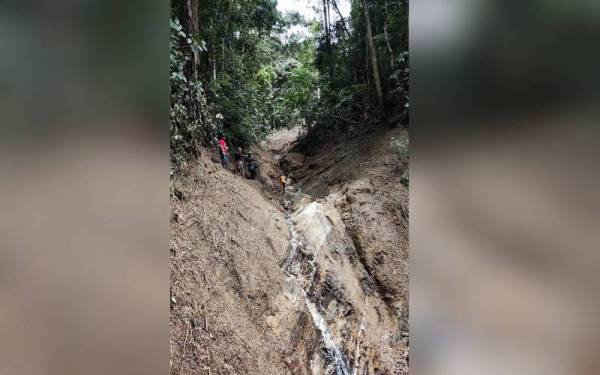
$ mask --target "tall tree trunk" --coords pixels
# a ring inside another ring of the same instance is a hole
[[[326,38],[327,54],[328,58],[327,64],[330,76],[333,76],[333,71],[334,67],[332,61],[331,62],[332,50],[330,30],[329,4],[329,0],[323,0],[324,24],[326,34]]]
[[[371,59],[371,63],[373,72],[373,76],[379,104],[380,108],[384,110],[384,102],[379,70],[378,62],[372,34],[370,18],[369,13],[367,0],[363,0],[363,4],[366,27],[366,36],[369,47],[369,51]]]
[[[222,72],[225,72],[226,64],[225,44],[225,39],[226,38],[222,37]]]
[[[389,40],[389,36],[387,30],[387,21],[388,20],[384,21],[384,35],[387,47],[390,54],[390,67],[393,68],[394,64],[394,53]]]
[[[230,41],[228,45],[229,53],[230,57],[231,69],[234,70],[235,70],[235,58],[234,53],[235,45],[235,41]]]
[[[213,80],[216,80],[217,78],[217,66],[216,49],[217,49],[216,42],[212,49],[212,70]]]
[[[327,18],[328,29],[329,37],[329,41],[331,44],[331,15],[330,4],[330,0],[326,0]]]
[[[323,0],[323,9],[324,21],[324,25],[326,36],[326,42],[329,52],[330,52],[331,41],[330,36],[330,29],[328,13],[328,2],[327,0]]]
[[[394,53],[390,43],[388,32],[388,6],[386,2],[385,7],[384,30],[384,35],[387,47],[390,54],[390,69],[393,69],[394,63]]]
[[[180,13],[179,16],[184,32],[191,37],[196,37],[199,33],[199,28],[197,6],[198,8],[197,0],[183,0],[179,8]],[[191,59],[186,65],[184,69],[185,75],[189,82],[193,82],[197,75],[196,66],[198,59],[197,51],[192,50],[189,51]]]
[[[350,33],[346,25],[345,19],[344,18],[340,11],[336,2],[336,0],[331,0],[331,1],[333,4],[333,6],[339,16],[341,20],[342,26],[347,35],[348,38],[350,38]]]
[[[365,72],[364,76],[366,81],[367,87],[370,85],[370,75],[369,70],[370,72],[369,63],[369,47],[368,42],[366,37],[365,40]]]

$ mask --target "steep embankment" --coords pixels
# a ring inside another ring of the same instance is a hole
[[[285,255],[288,239],[287,227],[282,212],[259,193],[260,185],[249,183],[223,169],[204,155],[199,164],[191,166],[188,176],[179,176],[174,184],[180,198],[172,197],[171,240],[171,374],[207,374],[211,368],[212,374],[271,373],[288,373],[285,359],[290,343],[266,328],[264,320],[274,308],[273,303],[282,290],[285,279],[276,261]]]
[[[398,162],[390,148],[391,137],[408,137],[406,130],[398,129],[391,130],[371,128],[326,145],[309,157],[290,152],[282,159],[282,165],[296,182],[296,222],[301,225],[301,215],[315,204],[325,215],[333,229],[326,239],[319,259],[316,263],[321,277],[314,278],[314,289],[330,298],[321,301],[322,311],[338,335],[334,335],[359,374],[365,368],[374,373],[407,373],[408,360],[408,191],[401,181],[402,171],[408,166]],[[365,331],[356,328],[363,326]]]
[[[248,181],[223,170],[206,156],[174,182],[178,197],[172,197],[173,215],[171,222],[171,327],[171,373],[211,374],[407,374],[408,333],[407,284],[407,192],[400,182],[399,167],[388,146],[391,135],[404,135],[401,130],[381,131],[362,135],[360,143],[349,140],[328,146],[310,157],[289,152],[298,133],[291,131],[282,132],[255,150],[262,162],[261,181]],[[292,185],[285,196],[276,195],[279,164],[292,176]]]
[[[353,241],[361,261],[374,279],[379,293],[396,313],[402,315],[402,320],[407,320],[408,282],[408,188],[402,184],[401,176],[408,165],[397,160],[390,147],[392,137],[408,137],[408,130],[397,128],[390,130],[374,128],[365,130],[336,143],[326,145],[314,155],[307,158],[303,164],[295,167],[292,163],[289,173],[293,175],[305,193],[313,199],[323,199],[334,200],[334,204],[340,213],[347,231]]]

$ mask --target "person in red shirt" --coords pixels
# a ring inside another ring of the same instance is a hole
[[[228,167],[228,160],[229,156],[228,152],[228,148],[225,137],[223,135],[218,141],[221,160],[222,166],[227,169]]]

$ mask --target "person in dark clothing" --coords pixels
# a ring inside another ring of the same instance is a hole
[[[249,173],[249,177],[248,178],[252,179],[256,179],[259,173],[259,166],[257,161],[253,158],[252,154],[249,154],[247,158],[247,168]]]
[[[234,174],[238,174],[242,176],[244,175],[244,155],[243,155],[241,147],[239,147],[234,150],[234,152],[233,156],[235,165],[234,166]]]

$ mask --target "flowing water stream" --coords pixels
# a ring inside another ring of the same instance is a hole
[[[336,375],[353,375],[355,371],[350,369],[346,355],[339,349],[333,339],[331,331],[326,320],[315,303],[311,301],[306,292],[311,289],[317,268],[316,263],[318,254],[314,254],[314,257],[307,263],[311,266],[311,271],[307,277],[298,271],[300,264],[294,264],[299,250],[301,252],[302,242],[295,225],[294,216],[292,209],[294,202],[300,194],[300,190],[292,194],[287,194],[288,199],[286,202],[288,209],[285,215],[286,221],[290,234],[290,238],[288,248],[288,253],[282,263],[282,270],[290,277],[296,278],[302,286],[300,289],[303,296],[305,304],[310,314],[314,324],[319,332],[324,346],[327,353],[325,360],[332,368]]]
[[[315,325],[318,329],[320,333],[328,354],[329,359],[335,370],[336,375],[350,375],[351,373],[345,356],[336,345],[332,337],[331,332],[327,323],[315,305],[305,296],[305,302]]]

